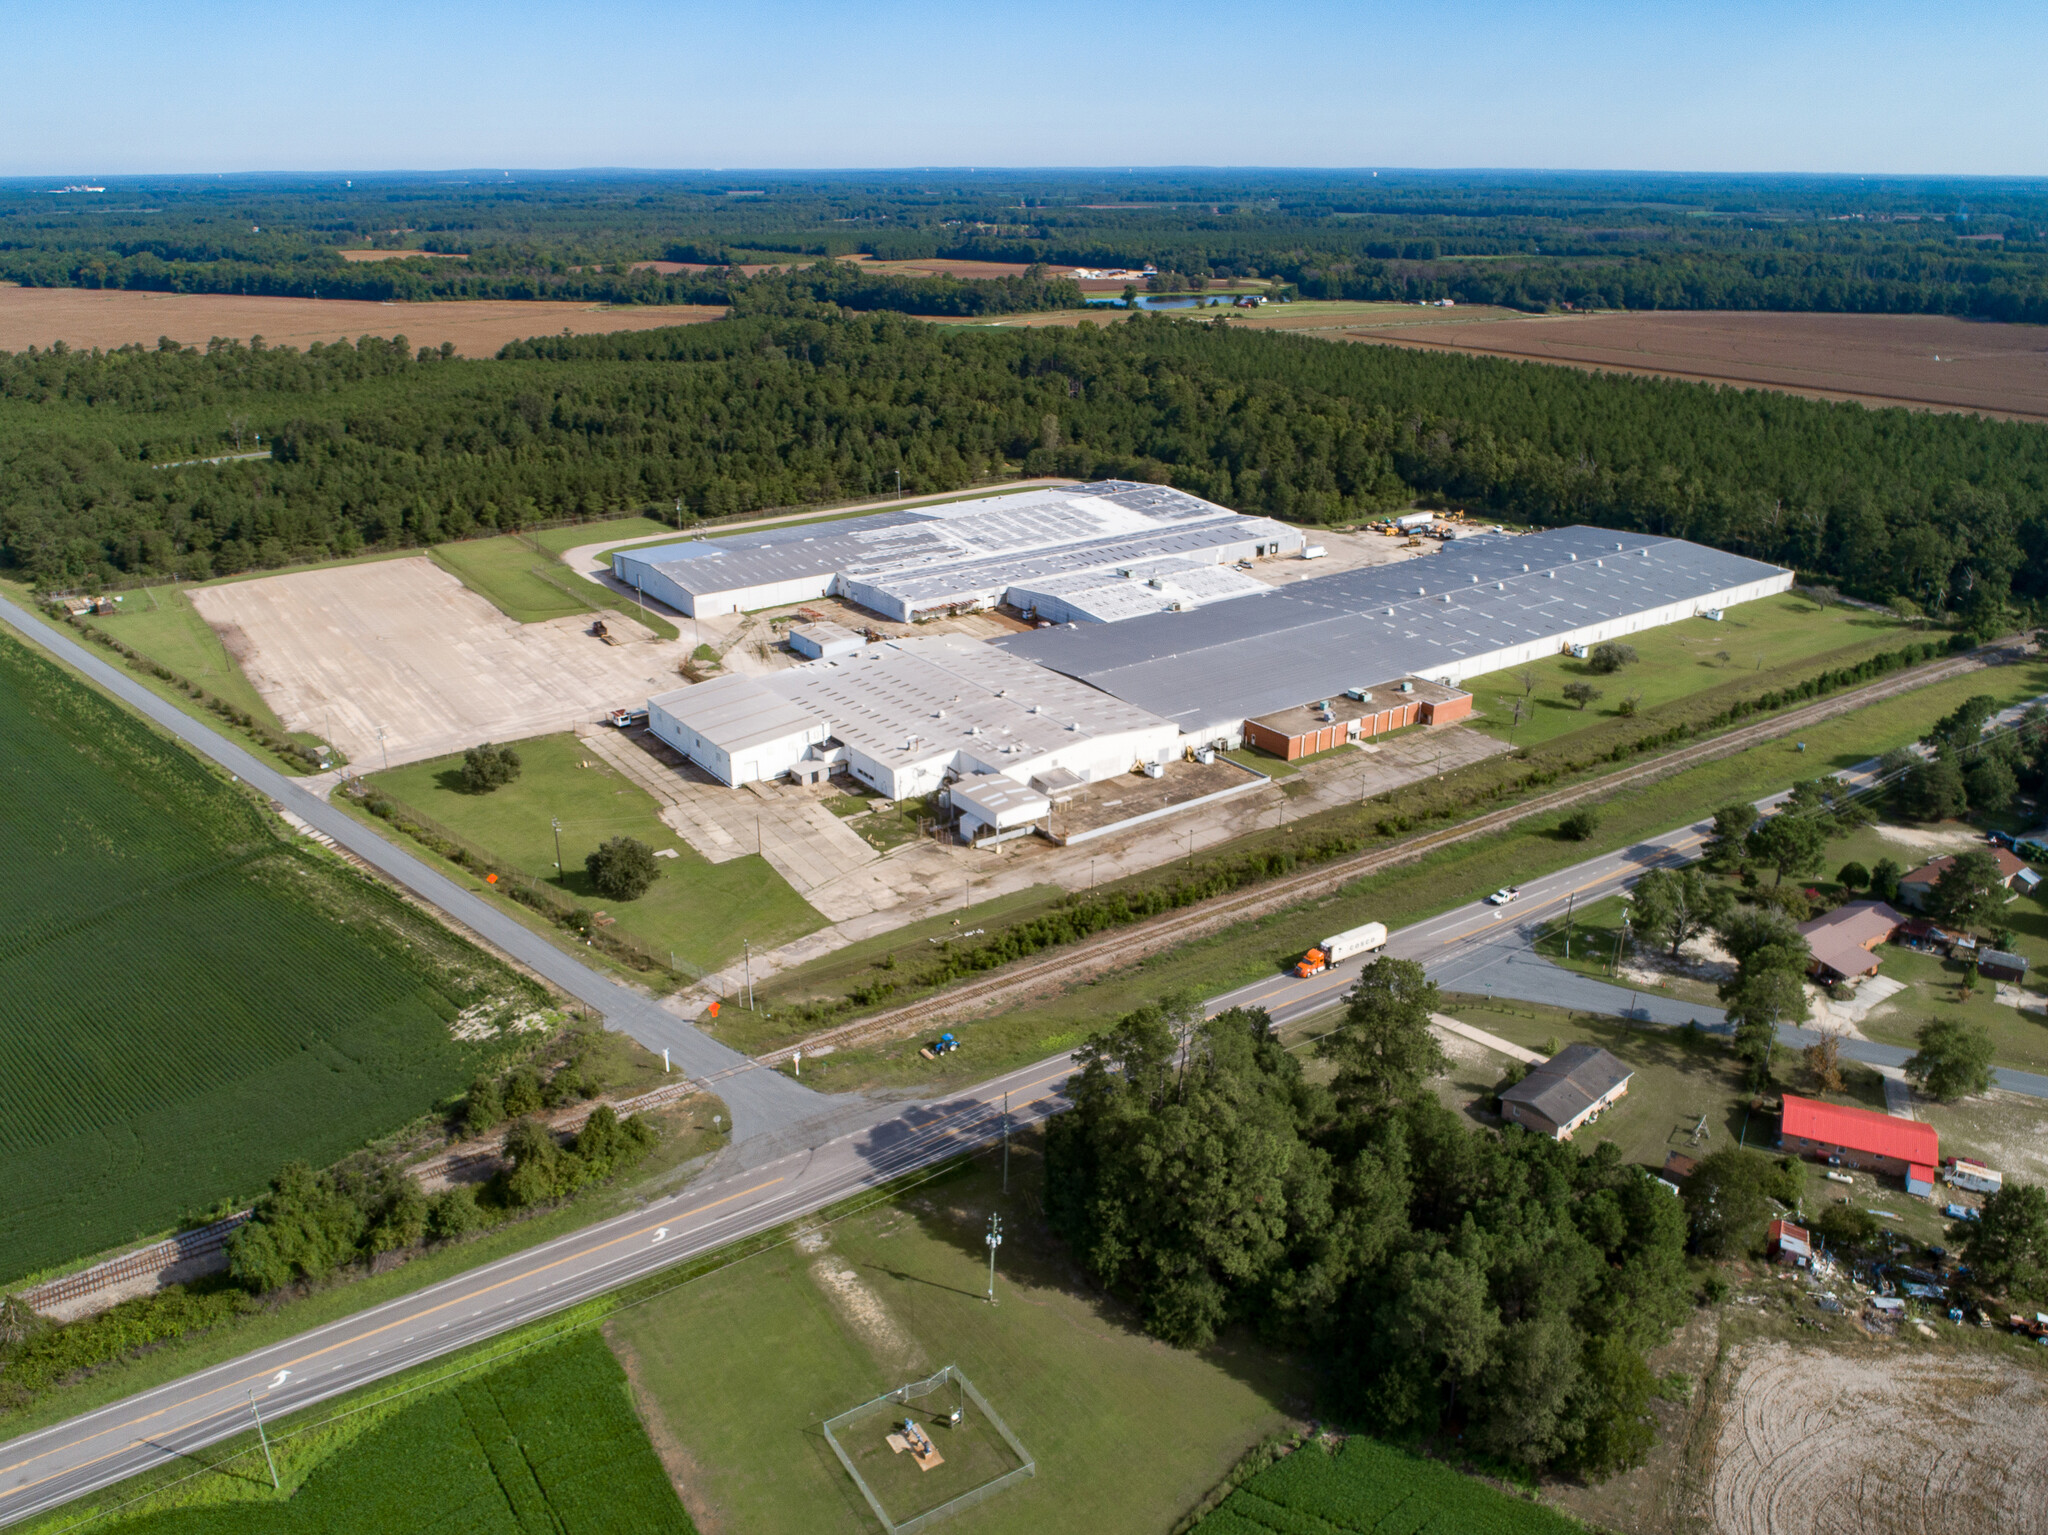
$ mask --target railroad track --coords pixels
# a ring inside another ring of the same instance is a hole
[[[911,1003],[818,1034],[754,1058],[754,1065],[773,1067],[819,1047],[846,1048],[897,1037],[970,1010],[980,1011],[1096,975],[1212,932],[1327,894],[1353,881],[1414,861],[1439,849],[1507,828],[1517,822],[1718,759],[1869,705],[1986,667],[1981,652],[1924,664],[1857,689],[1680,748],[1621,771],[1526,800],[1437,831],[1418,834],[1392,846],[1349,856],[1049,951]]]

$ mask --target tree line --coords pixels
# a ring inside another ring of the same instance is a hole
[[[1309,524],[1354,522],[1421,499],[1535,526],[1580,522],[1684,537],[1803,570],[1853,593],[1989,630],[2048,591],[2048,432],[2036,425],[1889,410],[1484,359],[1354,347],[1153,316],[1051,329],[928,327],[892,314],[857,314],[800,290],[838,276],[789,273],[767,311],[675,330],[516,342],[488,361],[373,340],[297,351],[236,343],[85,353],[56,349],[0,356],[0,562],[49,586],[175,574],[200,577],[576,519],[650,511],[675,524],[880,492],[953,490],[1013,473],[1127,477],[1172,484],[1234,508]],[[273,448],[270,461],[158,470],[152,464],[223,450],[237,421]]]
[[[1327,1084],[1309,1081],[1298,1057],[1272,1038],[1264,1011],[1236,1009],[1205,1020],[1198,999],[1174,997],[1127,1015],[1084,1047],[1069,1091],[1074,1107],[1047,1125],[1046,1214],[1085,1269],[1136,1305],[1148,1330],[1177,1345],[1200,1345],[1233,1324],[1302,1348],[1321,1361],[1329,1406],[1386,1434],[1459,1434],[1463,1452],[1596,1477],[1639,1463],[1654,1438],[1646,1408],[1655,1385],[1643,1354],[1666,1339],[1692,1303],[1685,1211],[1670,1192],[1604,1142],[1589,1152],[1519,1129],[1476,1134],[1426,1086],[1447,1064],[1428,1026],[1440,999],[1417,963],[1383,958],[1363,972],[1338,1026],[1313,1048],[1335,1070]]]

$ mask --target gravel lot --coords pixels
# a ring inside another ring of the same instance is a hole
[[[382,765],[386,746],[393,765],[449,753],[489,740],[507,741],[572,728],[622,704],[642,705],[650,693],[672,685],[683,648],[612,614],[604,616],[615,634],[631,634],[631,642],[614,647],[586,634],[587,617],[519,625],[426,558],[406,558],[190,589],[192,603],[218,632],[265,700],[290,727],[329,738],[366,772]]]

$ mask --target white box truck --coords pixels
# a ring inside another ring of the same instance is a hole
[[[1297,975],[1305,978],[1322,972],[1332,965],[1352,957],[1382,948],[1388,940],[1388,931],[1383,923],[1373,922],[1340,933],[1325,939],[1316,947],[1311,949],[1295,967]]]

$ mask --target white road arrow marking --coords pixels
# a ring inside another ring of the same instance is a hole
[[[668,1227],[658,1228],[652,1239],[653,1243],[659,1243],[666,1239],[668,1232]]]
[[[281,1370],[265,1389],[270,1390],[275,1390],[279,1387],[289,1378],[291,1371],[287,1370]]]

